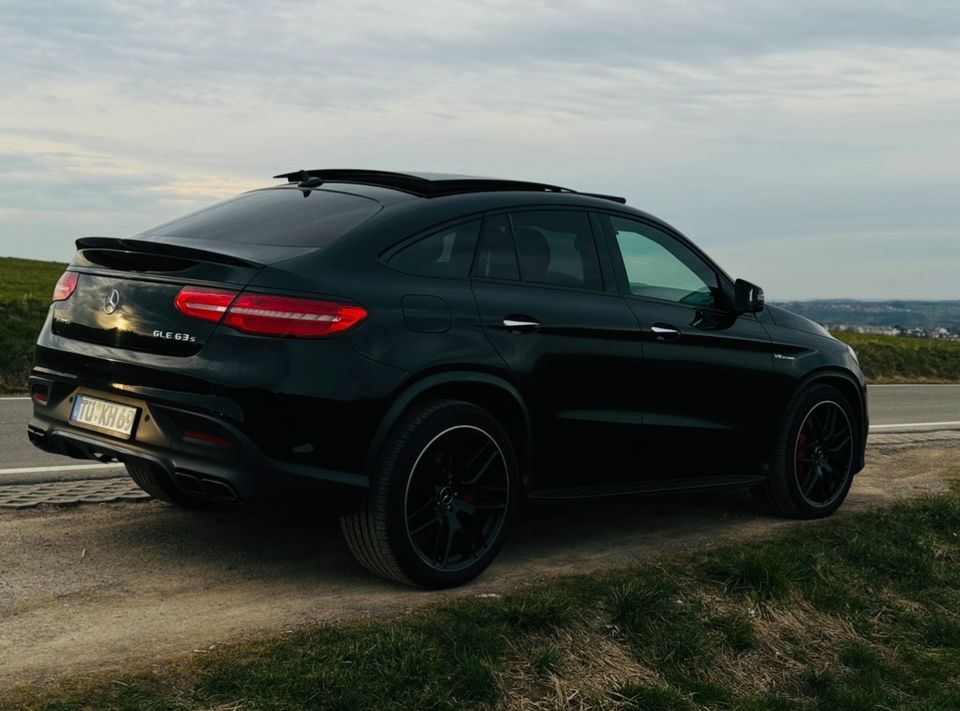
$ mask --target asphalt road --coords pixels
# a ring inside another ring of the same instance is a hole
[[[33,407],[27,397],[17,398],[0,398],[0,484],[32,483],[78,479],[105,478],[122,474],[122,466],[96,464],[45,453],[32,446],[26,438],[25,427]],[[871,432],[902,432],[941,429],[960,429],[960,385],[881,385],[869,387],[868,396]]]

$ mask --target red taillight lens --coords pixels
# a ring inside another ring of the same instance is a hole
[[[66,271],[59,279],[55,287],[53,294],[53,301],[63,301],[69,298],[75,291],[80,275],[76,272]]]
[[[175,305],[180,312],[189,317],[212,322],[219,323],[230,305],[236,297],[239,292],[229,290],[194,287],[184,287],[175,298]]]
[[[261,294],[241,294],[229,308],[223,323],[243,332],[262,335],[304,337],[315,337],[328,336],[344,332],[361,322],[367,315],[367,310],[359,306],[342,304],[330,301]]]
[[[186,316],[216,323],[222,323],[243,332],[260,335],[304,337],[317,337],[333,335],[346,331],[367,317],[367,311],[362,307],[329,301],[262,294],[240,294],[236,291],[197,287],[184,287],[175,298],[176,308]]]

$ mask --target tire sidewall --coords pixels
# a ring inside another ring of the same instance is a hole
[[[375,496],[384,506],[387,537],[391,551],[401,569],[415,584],[431,588],[454,587],[473,579],[489,565],[501,549],[516,507],[518,498],[519,467],[512,443],[505,429],[491,414],[479,407],[465,402],[449,401],[439,404],[419,422],[416,414],[430,407],[421,408],[397,428],[379,459],[374,481]],[[508,498],[505,516],[496,538],[482,555],[467,567],[454,571],[437,570],[425,562],[415,548],[407,532],[406,519],[406,492],[415,462],[431,441],[439,434],[448,428],[465,425],[478,428],[493,438],[503,454],[508,474]]]

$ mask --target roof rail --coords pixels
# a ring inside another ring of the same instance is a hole
[[[322,169],[318,170],[300,170],[273,176],[278,179],[285,178],[289,182],[311,189],[321,184],[315,181],[363,184],[390,188],[399,190],[423,197],[434,197],[473,192],[510,191],[535,191],[580,194],[626,203],[625,199],[606,195],[583,193],[559,186],[534,182],[455,175],[401,173],[385,171],[354,169]],[[310,185],[304,185],[309,179]]]

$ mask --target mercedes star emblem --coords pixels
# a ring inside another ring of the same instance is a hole
[[[114,313],[120,305],[120,295],[118,289],[112,289],[108,296],[105,300],[103,306],[104,313],[110,314]]]

